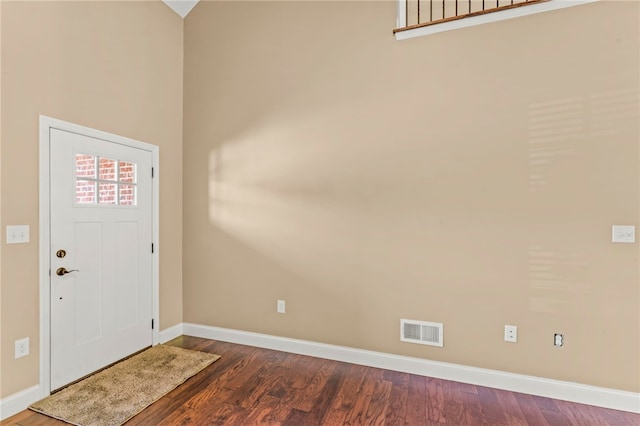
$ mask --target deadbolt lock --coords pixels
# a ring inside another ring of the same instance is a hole
[[[61,249],[56,252],[56,256],[59,258],[64,258],[66,255],[66,251]]]

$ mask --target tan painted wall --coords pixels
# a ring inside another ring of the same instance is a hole
[[[182,183],[182,99],[183,21],[161,2],[3,2],[2,7],[2,230],[2,334],[1,397],[38,384],[39,358],[38,208],[38,118],[41,114],[140,140],[160,146],[161,190],[160,198],[161,218],[160,230],[161,258],[160,274],[161,330],[182,321],[181,279],[182,233],[181,187]],[[4,246],[4,228],[11,224],[28,224],[31,228],[31,243],[22,245]],[[16,361],[13,356],[14,339],[30,337],[31,355]]]
[[[400,42],[393,40],[394,2],[204,2],[185,19],[184,224],[184,321],[199,323],[564,380],[636,392],[640,391],[639,244],[611,244],[611,224],[640,225],[639,88],[638,3],[597,3]],[[399,318],[444,322],[444,349],[399,342]],[[504,324],[519,326],[518,344],[503,342]],[[560,350],[551,346],[554,332],[564,333],[566,345]],[[286,299],[287,314],[276,314],[276,299]]]

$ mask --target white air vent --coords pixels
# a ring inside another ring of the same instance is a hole
[[[401,319],[401,331],[400,340],[406,342],[443,347],[443,324],[439,323],[420,321]]]

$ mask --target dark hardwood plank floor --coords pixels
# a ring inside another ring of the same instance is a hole
[[[167,344],[219,354],[222,358],[128,421],[125,426],[144,425],[249,425],[257,424],[280,425],[472,425],[608,425],[613,426],[640,425],[640,415],[517,393],[332,361],[187,336],[182,336]],[[8,426],[60,426],[66,423],[26,410],[2,422]]]

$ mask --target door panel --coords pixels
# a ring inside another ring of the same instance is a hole
[[[82,264],[82,275],[73,273],[69,274],[63,278],[59,277],[59,282],[68,286],[69,298],[73,303],[68,305],[64,304],[64,299],[58,299],[58,306],[64,308],[70,307],[74,317],[72,318],[74,329],[72,341],[74,345],[83,345],[100,338],[102,332],[101,327],[101,260],[99,256],[91,255],[95,246],[101,246],[103,232],[101,223],[85,223],[74,223],[74,231],[75,243],[72,250],[66,250],[69,252],[77,253],[74,268]]]
[[[116,330],[123,330],[129,327],[135,326],[141,313],[138,311],[139,301],[138,289],[136,285],[136,281],[139,268],[138,258],[136,254],[140,251],[139,242],[136,237],[139,233],[138,222],[118,222],[116,225],[116,245],[117,243],[116,262],[120,267],[115,271],[116,275],[114,283],[115,291],[119,296],[120,303],[117,307],[116,326]]]
[[[129,355],[152,344],[151,320],[152,316],[152,197],[151,178],[152,152],[60,130],[51,129],[50,137],[51,297],[51,389],[56,389]],[[61,275],[56,274],[60,267],[72,272]],[[61,249],[66,251],[67,255],[61,258],[55,254]]]

